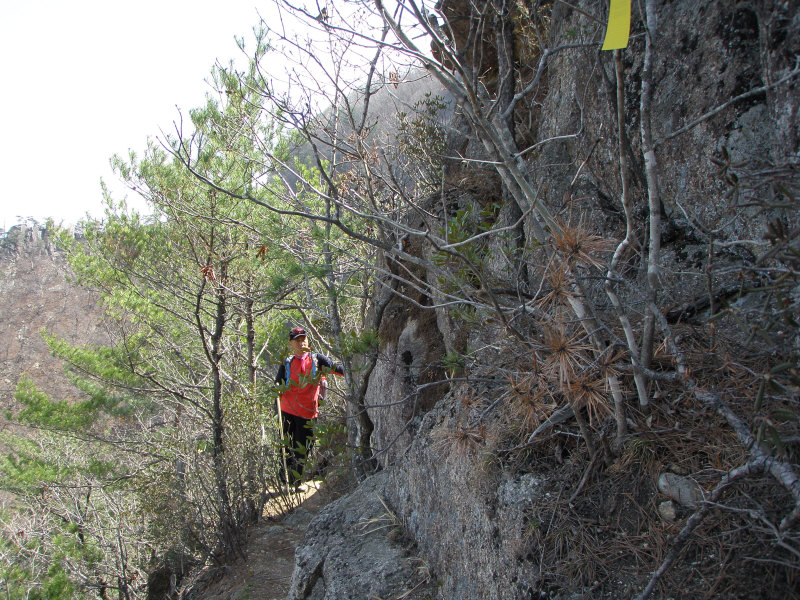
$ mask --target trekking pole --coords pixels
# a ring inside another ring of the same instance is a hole
[[[289,487],[289,478],[287,466],[286,452],[284,436],[282,414],[280,406],[280,393],[276,397],[276,404],[279,428],[279,441],[281,453],[282,470],[284,482],[283,482],[286,486],[287,492]]]

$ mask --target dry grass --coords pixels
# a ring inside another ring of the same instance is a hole
[[[371,518],[363,519],[359,522],[358,527],[364,532],[358,535],[364,537],[378,531],[389,529],[394,532],[390,537],[395,538],[405,533],[406,526],[402,519],[391,509],[385,499],[378,495],[377,497],[385,511],[375,517]]]
[[[544,347],[546,354],[543,364],[544,371],[556,379],[562,387],[566,387],[575,377],[584,368],[590,363],[587,354],[591,349],[591,345],[585,341],[585,333],[581,331],[575,331],[563,321],[558,321],[544,329]]]
[[[510,405],[513,422],[518,423],[523,435],[533,431],[547,416],[555,407],[549,387],[545,381],[534,373],[522,376],[509,378],[509,389],[512,399]]]
[[[590,424],[601,422],[605,415],[613,412],[608,400],[608,391],[607,380],[603,377],[598,377],[586,373],[576,374],[567,384],[564,390],[565,394],[570,400],[576,410],[583,407],[587,408]]]
[[[464,408],[469,409],[474,407],[483,401],[483,399],[480,394],[476,393],[474,390],[466,389],[461,397],[461,403]]]
[[[436,440],[434,450],[448,462],[456,457],[474,456],[486,440],[486,428],[482,425],[477,426],[458,426],[452,429],[446,429],[440,430],[435,434]]]
[[[565,266],[570,269],[576,266],[603,268],[605,262],[596,255],[610,251],[614,246],[613,242],[591,232],[584,217],[580,217],[574,224],[561,220],[552,233],[553,246],[564,262]]]
[[[570,299],[574,296],[574,292],[569,271],[560,264],[552,262],[545,268],[543,277],[546,284],[545,293],[536,301],[536,306],[544,312],[555,310],[567,305]]]

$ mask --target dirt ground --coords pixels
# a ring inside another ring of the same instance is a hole
[[[285,600],[289,589],[294,563],[295,548],[302,540],[308,525],[314,516],[327,504],[339,496],[340,491],[312,481],[308,491],[293,497],[297,507],[286,514],[275,514],[275,510],[266,512],[261,522],[252,529],[248,537],[246,558],[226,567],[225,571],[212,578],[196,598],[200,600]]]

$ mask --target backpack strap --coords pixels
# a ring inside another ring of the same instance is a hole
[[[290,377],[290,368],[293,356],[290,355],[286,357],[284,365],[285,365],[285,385],[290,385],[291,378]]]
[[[294,356],[290,354],[285,360],[285,369],[286,385],[290,385],[291,380],[290,377],[290,367]],[[317,353],[311,353],[312,363],[311,376],[311,380],[314,381],[315,380],[318,367],[318,357]]]

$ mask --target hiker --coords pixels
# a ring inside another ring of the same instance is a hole
[[[341,366],[322,354],[312,353],[307,343],[307,336],[303,327],[294,327],[289,333],[289,344],[291,353],[280,366],[274,382],[281,387],[280,402],[280,413],[283,437],[288,440],[288,454],[285,465],[281,466],[281,480],[285,481],[286,474],[283,469],[288,467],[288,482],[300,492],[307,489],[302,479],[305,461],[313,446],[312,422],[318,415],[318,403],[322,389],[324,399],[325,374],[331,372],[343,376],[343,370]]]

